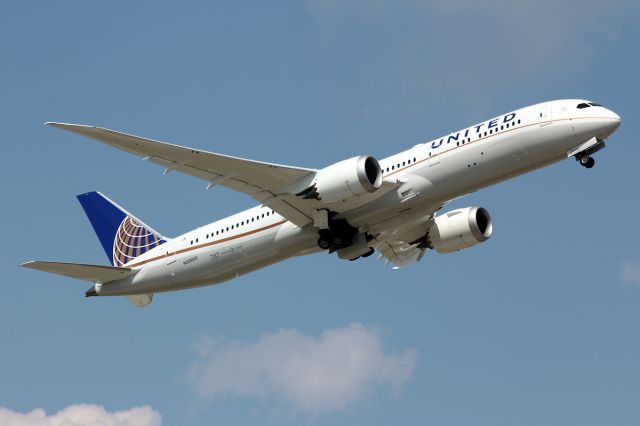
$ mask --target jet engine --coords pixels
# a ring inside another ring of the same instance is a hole
[[[433,225],[428,229],[428,239],[429,247],[441,253],[448,253],[468,248],[485,241],[491,237],[492,233],[492,224],[490,216],[486,209],[479,207],[468,207],[461,209],[457,209],[435,218]]]
[[[340,201],[352,198],[368,193],[374,192],[380,188],[382,184],[382,170],[377,160],[371,156],[359,156],[336,163],[317,172],[315,179],[312,185],[296,195],[309,199],[317,199],[329,203]]]

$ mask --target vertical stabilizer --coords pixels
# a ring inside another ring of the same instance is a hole
[[[122,266],[149,250],[164,243],[168,240],[104,195],[98,192],[89,192],[77,196],[99,239],[112,265],[117,266]]]

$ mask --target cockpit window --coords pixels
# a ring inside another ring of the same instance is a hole
[[[602,105],[596,103],[590,102],[589,101],[589,105],[595,107],[602,107]]]
[[[591,106],[587,103],[581,103],[577,105],[578,110],[579,109],[582,109],[590,107]]]

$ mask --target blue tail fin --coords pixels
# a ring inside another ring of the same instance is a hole
[[[117,266],[122,266],[149,250],[166,242],[168,240],[105,196],[98,192],[90,192],[77,196],[97,235],[112,265]]]

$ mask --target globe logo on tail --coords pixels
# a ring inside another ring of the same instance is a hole
[[[113,250],[113,262],[114,266],[122,266],[151,249],[160,245],[165,242],[158,234],[153,232],[130,216],[126,216],[119,226],[114,239]]]

